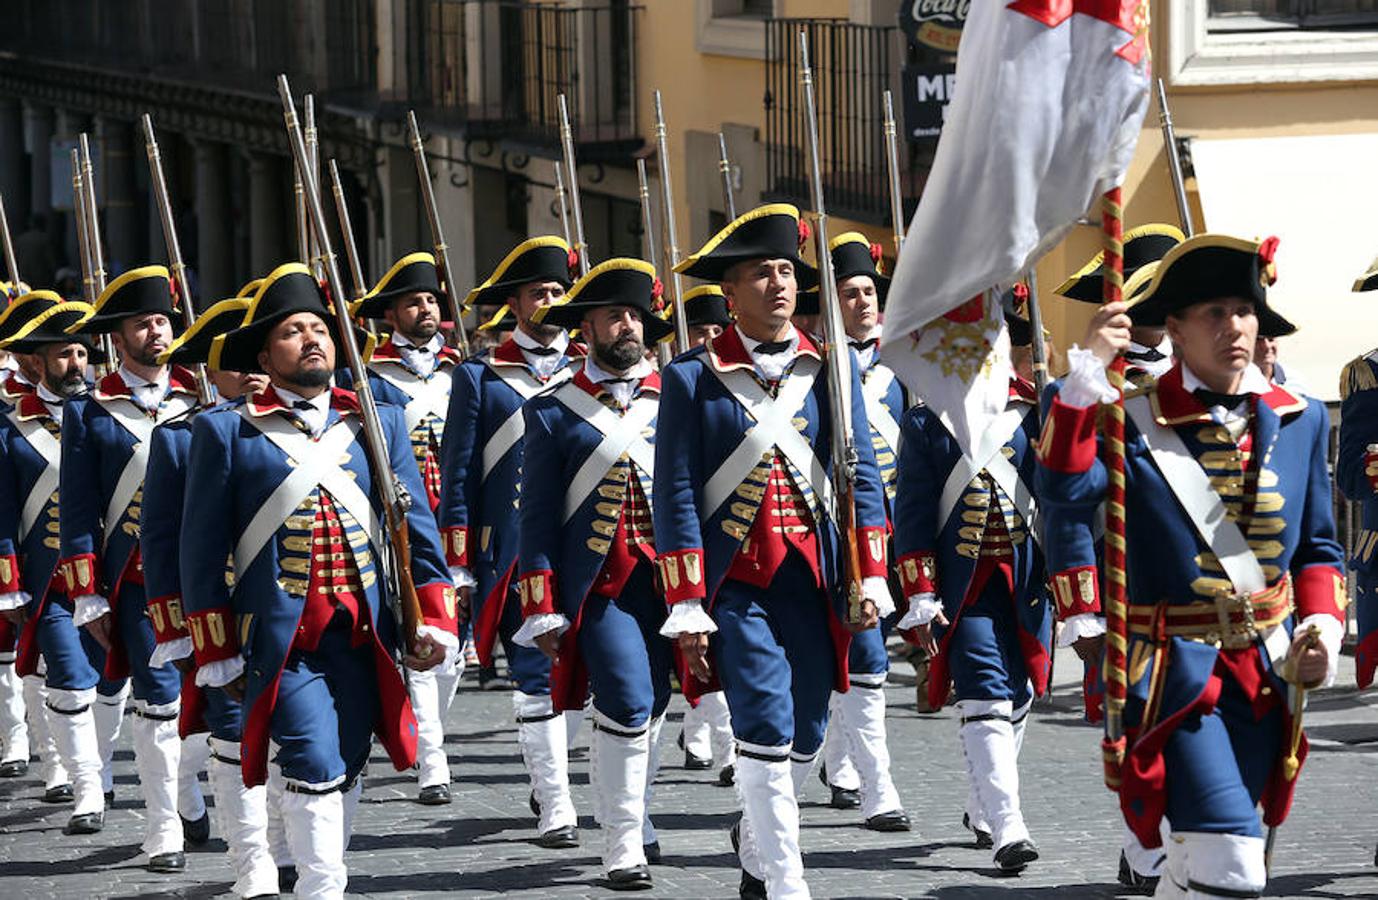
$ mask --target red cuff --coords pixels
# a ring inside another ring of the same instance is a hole
[[[1367,451],[1365,455],[1365,462],[1366,464],[1365,473],[1373,490],[1378,492],[1378,452],[1371,451]]]
[[[194,612],[185,618],[191,635],[196,665],[202,666],[232,658],[240,654],[238,636],[234,624],[233,614],[227,607]]]
[[[693,548],[660,554],[657,560],[665,593],[666,602],[671,605],[689,599],[705,599],[707,595],[703,553],[702,549]]]
[[[886,527],[867,527],[858,529],[858,537],[861,577],[887,577],[887,554],[886,549],[887,531]]]
[[[903,555],[897,562],[897,569],[903,594],[906,598],[922,593],[937,594],[935,553],[928,551],[920,551]]]
[[[469,548],[470,528],[467,526],[442,528],[442,536],[444,544],[447,565],[452,568],[470,568],[469,555]]]
[[[534,570],[521,576],[518,585],[518,591],[521,602],[521,611],[524,618],[535,615],[555,613],[555,584],[552,570]]]
[[[1098,574],[1095,566],[1081,566],[1055,573],[1051,579],[1058,621],[1064,621],[1072,616],[1089,613],[1098,614],[1101,610]]]
[[[1041,463],[1051,470],[1064,473],[1082,473],[1090,469],[1096,457],[1096,405],[1080,408],[1065,405],[1055,396],[1041,430],[1038,446],[1038,456]]]
[[[1306,568],[1295,578],[1294,587],[1295,605],[1299,622],[1312,614],[1329,614],[1343,622],[1348,601],[1345,580],[1342,572],[1336,568],[1324,565],[1314,565]]]
[[[147,600],[147,611],[155,632],[155,641],[159,644],[168,643],[187,636],[188,630],[183,614],[180,595],[175,594]]]
[[[417,586],[416,590],[422,614],[422,623],[449,633],[458,634],[457,601],[454,586],[443,582],[436,582]]]
[[[12,554],[0,557],[0,593],[16,593],[22,590],[20,579],[20,570],[16,555]]]
[[[96,594],[100,593],[96,582],[98,564],[95,554],[86,553],[60,561],[58,568],[65,582],[67,596],[74,599],[80,596]]]

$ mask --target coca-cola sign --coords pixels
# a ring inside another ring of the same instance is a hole
[[[900,9],[900,25],[913,42],[946,53],[956,53],[964,24],[968,16],[971,0],[905,0]]]

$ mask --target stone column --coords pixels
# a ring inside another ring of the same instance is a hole
[[[196,173],[197,266],[196,272],[199,291],[196,307],[202,311],[217,300],[231,295],[239,287],[234,283],[232,233],[229,220],[230,206],[227,190],[229,157],[227,146],[220,141],[194,141]]]
[[[77,141],[80,133],[88,132],[88,141],[95,136],[90,135],[90,118],[86,114],[60,108],[56,113],[55,136],[58,141]],[[69,209],[63,217],[62,230],[62,246],[65,257],[74,268],[79,267],[80,251],[76,229],[76,217]],[[104,195],[103,182],[105,175],[102,161],[98,159],[98,148],[92,145],[93,166],[95,170],[97,215],[99,220],[101,211],[101,202]],[[106,248],[104,222],[100,221],[96,230],[100,238],[103,253]],[[106,270],[109,281],[108,257]],[[64,188],[63,194],[70,192]],[[70,171],[66,174],[71,177]]]
[[[23,110],[19,101],[8,98],[0,98],[0,193],[3,197],[5,210],[12,236],[18,235],[27,228],[30,208],[28,161],[25,156],[23,116]]]
[[[97,177],[104,180],[105,238],[110,271],[122,271],[146,264],[149,259],[147,239],[136,197],[134,145],[132,125],[126,121],[102,117],[96,123],[103,151],[102,170]],[[143,145],[139,142],[140,153]]]
[[[289,219],[294,213],[288,197],[284,192],[284,186],[287,182],[285,172],[285,158],[270,154],[255,152],[248,155],[250,238],[250,266],[252,277],[262,277],[277,266],[294,258],[296,249],[288,250]]]
[[[24,110],[27,121],[26,131],[29,137],[30,169],[30,198],[27,213],[48,215],[51,210],[51,187],[52,179],[50,146],[54,135],[54,116],[51,107],[27,103]]]

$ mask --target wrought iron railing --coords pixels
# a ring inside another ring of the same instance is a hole
[[[896,27],[853,24],[841,19],[768,19],[766,24],[765,107],[766,133],[766,198],[809,206],[807,145],[805,135],[798,35],[801,29],[808,34],[817,101],[824,192],[829,212],[843,217],[880,224],[889,220],[889,205],[883,127],[882,93],[888,88],[900,93],[892,82],[892,53],[896,45]]]
[[[558,96],[563,93],[568,97],[576,142],[586,147],[604,147],[610,153],[624,154],[640,142],[636,117],[638,23],[642,7],[624,0],[611,0],[574,7],[514,0],[411,0],[410,99],[427,117],[462,126],[470,136],[501,138],[540,145],[554,145],[559,141]]]

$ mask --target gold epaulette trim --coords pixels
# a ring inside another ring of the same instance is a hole
[[[1348,363],[1342,373],[1340,380],[1340,391],[1341,399],[1347,399],[1350,394],[1361,391],[1373,390],[1378,387],[1378,381],[1367,355],[1356,358]]]

